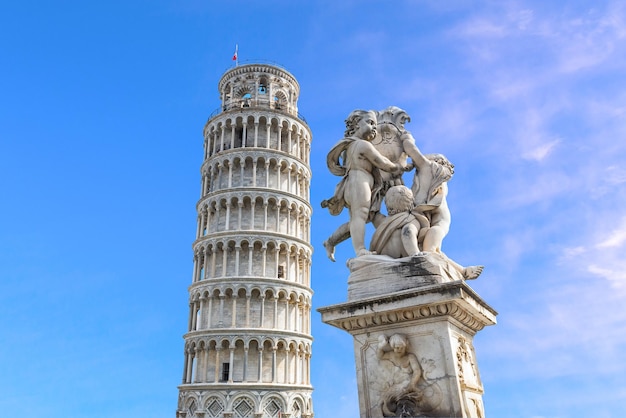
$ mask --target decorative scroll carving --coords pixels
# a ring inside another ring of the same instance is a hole
[[[481,384],[476,363],[474,358],[472,345],[462,336],[458,336],[458,348],[456,353],[457,359],[457,367],[462,388],[469,388],[481,391],[482,393],[482,384]]]

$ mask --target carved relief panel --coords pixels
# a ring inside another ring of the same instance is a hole
[[[379,334],[376,340],[371,335],[361,349],[361,376],[365,381],[360,396],[364,397],[369,409],[367,417],[401,417],[405,418],[422,416],[437,417],[450,417],[450,392],[448,379],[442,362],[443,348],[439,342],[421,352],[412,341],[418,340],[399,333]]]

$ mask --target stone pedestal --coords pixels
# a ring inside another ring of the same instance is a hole
[[[484,411],[482,401],[483,390],[473,346],[473,336],[485,326],[495,324],[497,313],[483,301],[464,281],[430,265],[428,260],[423,260],[419,269],[400,265],[369,269],[370,274],[358,273],[359,268],[354,269],[349,282],[349,302],[320,308],[323,322],[347,331],[353,336],[359,397],[360,418],[401,417],[443,417],[484,418]],[[411,275],[421,269],[420,275]]]

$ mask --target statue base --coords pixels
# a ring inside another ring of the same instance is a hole
[[[464,280],[463,276],[448,258],[438,253],[424,253],[416,256],[395,259],[382,255],[368,255],[350,259],[346,263],[351,272],[348,281],[348,300],[356,300],[428,285]]]
[[[385,260],[377,267],[366,256],[349,261],[354,268],[350,277],[349,302],[320,308],[323,322],[347,331],[353,336],[358,386],[360,418],[403,417],[439,417],[484,418],[482,398],[483,389],[478,370],[473,344],[473,336],[486,326],[496,324],[496,313],[461,279],[453,280],[443,266],[430,265],[426,262],[411,266],[397,259],[395,268]],[[396,269],[396,274],[389,275],[389,269]],[[410,275],[420,271],[421,275]]]

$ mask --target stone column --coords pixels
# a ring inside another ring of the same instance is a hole
[[[251,298],[250,294],[247,294],[246,297],[246,312],[245,323],[245,327],[248,328],[250,327],[250,310]]]
[[[213,297],[211,294],[208,299],[208,304],[206,324],[207,328],[211,328],[212,315],[213,303]]]
[[[253,230],[255,229],[255,209],[256,203],[255,199],[252,199],[250,205],[251,207],[250,212],[251,210],[250,229]]]
[[[187,366],[186,383],[191,383],[192,381],[193,369],[193,363],[195,356],[195,349],[191,347],[188,351],[188,361]]]
[[[214,278],[216,275],[216,262],[217,250],[214,245],[212,249],[211,266],[211,278]]]
[[[295,354],[296,372],[295,382],[296,384],[300,384],[301,383],[300,378],[301,380],[301,360],[302,354],[298,349]]]
[[[230,350],[229,357],[229,369],[228,382],[231,383],[233,382],[234,362],[234,352],[235,348],[234,347],[230,347],[229,352]]]
[[[292,143],[292,132],[290,128],[288,131],[287,141],[288,139],[288,148],[287,152],[291,153]]]
[[[266,276],[266,267],[267,261],[266,256],[267,258],[267,247],[265,243],[264,242],[262,249],[262,272],[261,276],[264,277]]]
[[[190,302],[189,307],[188,331],[193,331],[193,326],[194,308],[194,302]]]
[[[272,347],[272,382],[275,383],[277,382],[277,349],[274,345],[274,347]]]
[[[186,349],[184,352],[184,364],[182,382],[183,384],[187,383],[188,366],[189,358],[189,350]]]
[[[233,169],[233,162],[230,160],[228,160],[228,186],[227,186],[229,189],[232,188]]]
[[[206,329],[207,327],[206,321],[207,315],[207,309],[208,311],[206,304],[207,299],[203,294],[200,298],[200,322],[198,326],[198,329]]]
[[[222,268],[221,277],[225,277],[226,276],[227,268],[228,255],[229,249],[226,243],[223,243],[222,248]]]
[[[204,354],[203,364],[202,375],[202,382],[207,382],[208,380],[208,375],[207,377],[210,354],[210,347],[206,346],[205,345]]]
[[[258,356],[259,354],[258,363],[258,382],[262,382],[263,378],[263,366],[262,362],[263,358],[263,348],[262,346],[258,348]]]
[[[295,281],[299,283],[300,283],[300,271],[299,267],[300,261],[299,255],[299,251],[296,247],[295,258],[295,272],[296,270],[295,276],[296,274]]]
[[[216,382],[216,383],[220,381],[219,377],[220,369],[220,354],[222,350],[222,347],[216,347],[215,367],[214,378],[214,382]]]
[[[240,258],[240,254],[241,248],[240,243],[237,243],[235,246],[235,276],[239,276],[240,264],[239,266]]]
[[[255,126],[254,135],[254,147],[258,147],[258,129],[259,123],[255,121],[254,126]]]
[[[285,383],[288,384],[292,383],[290,368],[290,347],[286,347],[285,350]]]
[[[196,362],[195,375],[193,380],[195,384],[201,382],[201,378],[200,374],[202,369],[202,362],[203,356],[204,358],[203,352],[204,351],[197,347],[196,346],[195,355]]]
[[[230,220],[231,204],[230,197],[226,202],[226,206],[225,225],[224,230],[229,230],[230,228]]]
[[[241,197],[240,196],[238,203],[238,225],[237,229],[240,230],[242,230],[242,212],[244,204]]]
[[[244,348],[244,352],[243,375],[243,382],[247,382],[248,380],[247,373],[248,375],[248,363],[249,347],[247,346],[245,347]]]
[[[221,141],[220,147],[220,151],[223,151],[224,149],[224,136],[225,126],[223,125],[220,126],[221,130],[221,134],[220,143]]]
[[[249,247],[248,264],[248,276],[252,276],[253,268],[252,269],[253,263],[253,253],[254,243],[249,243],[248,249]]]
[[[203,213],[202,213],[198,216],[197,221],[197,231],[196,238],[200,238],[201,236],[203,224]]]
[[[209,253],[210,255],[208,245],[204,253],[203,260],[204,264],[203,265],[204,276],[203,279],[205,279],[209,278]]]
[[[218,327],[223,327],[224,309],[225,296],[224,294],[220,294],[219,297],[220,304],[219,309],[219,314]]]
[[[265,296],[263,293],[260,298],[261,305],[260,314],[260,322],[259,327],[262,328],[264,327],[265,306]]]
[[[221,205],[218,201],[215,210],[215,217],[213,225],[214,225],[213,232],[218,232],[219,230],[220,214],[222,207],[221,209]]]

